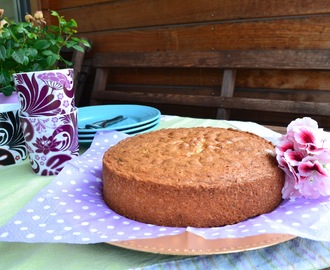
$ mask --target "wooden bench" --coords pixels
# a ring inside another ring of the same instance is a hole
[[[299,114],[310,116],[319,115],[326,116],[330,116],[330,107],[328,103],[324,102],[301,101],[291,100],[279,100],[259,98],[239,97],[234,97],[235,85],[236,71],[240,69],[297,70],[330,70],[330,50],[311,50],[301,49],[293,50],[248,50],[240,51],[236,50],[220,51],[151,52],[121,53],[110,52],[106,53],[97,53],[94,58],[92,65],[96,69],[95,80],[91,95],[91,104],[95,104],[104,103],[105,101],[114,100],[125,102],[146,103],[158,103],[187,105],[218,108],[216,117],[219,119],[229,119],[230,109],[250,110]],[[120,91],[115,91],[107,88],[107,84],[110,68],[208,68],[223,69],[223,75],[220,96],[208,96],[179,94],[153,93],[141,91],[132,92]]]

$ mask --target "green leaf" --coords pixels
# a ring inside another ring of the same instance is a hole
[[[41,52],[43,53],[42,54],[46,56],[53,55],[54,53],[50,50],[45,50]]]
[[[45,40],[37,40],[34,44],[34,48],[38,50],[43,50],[49,47],[50,45],[49,41]]]
[[[33,57],[33,58],[37,56],[38,54],[38,50],[37,50],[33,48],[27,48],[25,51],[25,55],[30,56],[28,57]]]
[[[51,67],[54,66],[58,59],[56,56],[57,55],[51,54],[53,55],[49,55],[46,59],[47,66]]]
[[[31,70],[36,71],[40,71],[45,69],[43,66],[38,63],[33,63],[32,67],[31,65]]]
[[[6,85],[5,87],[1,88],[0,87],[0,92],[1,92],[6,96],[10,96],[15,89],[12,85]]]
[[[6,48],[4,46],[0,46],[0,60],[4,61],[6,57]]]
[[[22,64],[24,63],[26,57],[25,56],[21,51],[15,51],[12,53],[12,57],[17,63]]]
[[[90,43],[85,39],[84,38],[72,37],[71,38],[71,42],[76,43],[76,44],[81,43],[85,46],[87,47],[91,47]]]
[[[73,19],[71,19],[71,20],[67,22],[67,27],[72,28],[77,28],[78,27],[77,22]]]
[[[79,45],[74,45],[73,48],[78,51],[83,52],[84,52],[84,48]]]
[[[36,39],[39,37],[34,33],[27,33],[27,37],[30,39]]]
[[[1,69],[0,84],[1,85],[5,86],[10,84],[12,80],[12,73],[7,70],[9,69]]]
[[[3,73],[2,72],[1,70],[0,72],[0,86],[3,85],[5,85],[5,77]]]
[[[65,66],[69,67],[72,66],[72,62],[64,59],[61,59],[61,62],[63,62]]]

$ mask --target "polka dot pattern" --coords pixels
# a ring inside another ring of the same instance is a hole
[[[328,225],[330,221],[330,197],[325,197],[315,200],[297,199],[293,201],[285,201],[273,212],[259,216],[237,224],[216,228],[176,228],[157,226],[145,224],[128,219],[115,213],[104,204],[102,197],[102,182],[101,175],[103,154],[107,149],[127,136],[118,132],[99,132],[96,136],[91,147],[82,155],[69,162],[62,171],[49,186],[40,191],[29,203],[6,224],[0,228],[0,241],[21,242],[53,242],[76,243],[91,243],[108,242],[141,238],[151,238],[182,233],[186,230],[193,233],[209,239],[246,237],[252,235],[268,233],[286,233],[316,240],[330,241],[330,236],[328,232]]]

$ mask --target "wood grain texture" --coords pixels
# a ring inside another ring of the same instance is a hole
[[[44,2],[44,5],[48,5],[51,10],[63,10],[72,8],[83,7],[89,7],[95,5],[116,1],[117,0],[72,0],[68,1],[58,0],[50,0],[52,1],[46,0],[40,0]]]
[[[76,0],[72,1],[54,0],[51,1],[43,0],[45,6],[47,2],[49,8],[55,10],[60,10],[63,15],[67,17],[73,17],[80,22],[86,27],[89,25],[95,25],[97,30],[123,29],[144,27],[186,24],[228,21],[241,21],[253,19],[284,17],[300,16],[330,13],[329,6],[325,0],[307,1],[294,0],[283,2],[284,1],[271,0],[267,1],[261,0],[226,0],[218,1],[210,0],[206,1],[192,0],[155,0],[151,1],[139,0],[93,0]],[[87,17],[92,20],[86,20]]]
[[[100,99],[109,100],[118,100],[129,101],[134,100],[142,102],[163,103],[182,105],[187,105],[211,107],[259,111],[301,114],[303,110],[306,115],[311,115],[330,116],[330,108],[329,103],[322,102],[318,103],[307,101],[273,100],[257,99],[253,98],[229,97],[202,96],[190,95],[150,93],[136,92],[101,91],[93,93]]]
[[[322,50],[330,48],[330,6],[327,0],[292,0],[288,1],[268,0],[224,0],[220,1],[208,0],[202,1],[192,0],[188,1],[164,0],[75,0],[71,1],[59,0],[30,0],[35,3],[39,3],[46,15],[48,9],[58,10],[66,19],[73,18],[78,22],[80,35],[93,39],[93,47],[86,57],[91,59],[97,52],[133,53],[138,52],[168,52],[175,51],[184,53],[195,51],[210,52],[228,50],[275,50],[318,49]],[[143,88],[147,91],[177,94],[181,93],[206,96],[219,95],[222,83],[222,70],[211,68],[136,68],[124,68],[118,67],[110,70],[107,83],[117,89],[128,92]],[[330,77],[328,71],[318,70],[288,70],[260,69],[256,70],[238,69],[235,82],[236,88],[249,89],[248,91],[234,91],[237,96],[259,98],[265,95],[304,100],[304,101],[326,99],[330,88]],[[255,120],[267,121],[271,118],[277,121],[289,121],[290,117],[278,117],[271,113],[258,116],[252,112],[250,116],[246,111],[233,110],[233,116],[239,119],[243,119],[248,116]],[[187,106],[177,106],[177,114],[186,114]],[[309,66],[313,58],[301,59],[298,56],[296,65],[304,61]],[[207,107],[200,115],[210,117]],[[330,126],[330,120],[326,119],[321,123]],[[86,91],[86,98],[89,98],[90,86]],[[279,66],[283,58],[278,61]]]
[[[111,70],[109,77],[109,83],[121,85],[153,85],[176,86],[181,87],[188,86],[220,88],[222,80],[223,71],[216,69],[189,69],[180,68],[174,69],[156,68],[158,69],[150,68],[139,69],[135,68],[117,68]],[[312,96],[316,89],[327,91],[330,87],[330,79],[329,72],[325,71],[294,70],[290,71],[274,70],[249,70],[243,69],[237,71],[236,82],[236,87],[241,88],[283,89],[290,89],[294,92],[297,90],[305,89],[309,91]]]
[[[99,53],[94,56],[93,65],[96,69],[96,79],[91,96],[93,104],[100,102],[118,100],[126,102],[143,102],[181,105],[186,106],[217,107],[217,117],[221,119],[229,119],[231,109],[278,113],[299,114],[314,116],[330,116],[330,105],[325,101],[305,100],[294,99],[290,100],[268,95],[261,98],[249,97],[240,97],[235,94],[236,71],[240,69],[253,70],[257,69],[304,70],[330,70],[329,50],[247,50],[213,51],[209,52],[201,51],[172,52],[126,53]],[[107,77],[109,69],[118,67],[131,68],[182,68],[206,68],[223,69],[223,79],[220,93],[216,95],[194,95],[192,89],[186,87],[187,93],[150,91],[150,89],[143,89],[139,91],[117,91],[112,88],[107,87]]]
[[[133,52],[127,53],[123,52],[119,53],[98,53],[93,60],[93,65],[95,68],[102,67],[137,67],[160,68],[164,67],[169,68],[188,67],[193,68],[248,69],[277,69],[284,70],[288,69],[295,70],[325,70],[329,69],[330,57],[330,51],[326,49],[322,50],[313,50],[299,49],[295,50],[289,49],[276,49],[274,50],[232,50],[210,51],[198,51],[168,52],[157,52],[141,53]]]
[[[164,27],[138,28],[122,30],[108,30],[104,32],[95,32],[91,29],[86,30],[79,28],[82,34],[92,39],[94,43],[94,51],[129,52],[140,51],[178,51],[201,50],[210,51],[214,50],[269,49],[325,49],[330,47],[330,28],[326,26],[330,24],[330,17],[320,16],[319,17],[286,19],[280,20],[251,21],[247,22],[242,21],[238,22],[207,24],[180,25]]]

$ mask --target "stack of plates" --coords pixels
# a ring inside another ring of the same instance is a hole
[[[114,130],[123,132],[130,135],[135,135],[135,134],[148,132],[156,128],[159,124],[161,114],[159,110],[148,106],[138,105],[97,105],[99,106],[78,107],[78,138],[80,143],[91,143],[96,132],[104,130]],[[123,116],[124,120],[103,128],[93,128],[95,129],[86,128],[86,125],[94,123],[98,121],[111,119],[118,116]]]

